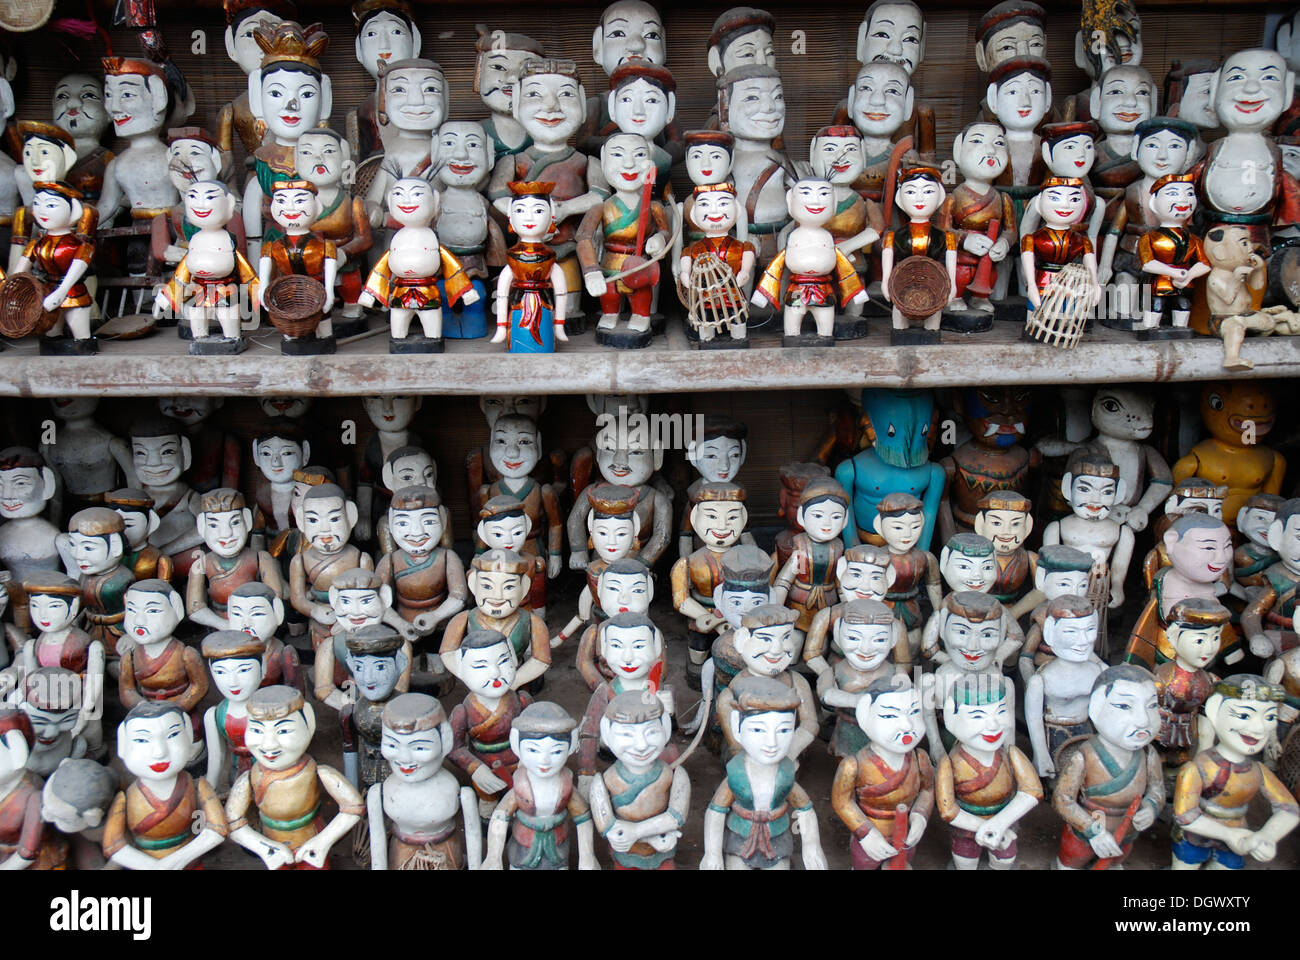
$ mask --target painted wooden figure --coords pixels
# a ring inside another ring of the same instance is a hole
[[[373,568],[372,559],[348,542],[357,518],[357,507],[337,485],[322,484],[307,491],[295,516],[298,525],[304,535],[306,546],[289,561],[289,599],[294,609],[310,620],[310,635],[314,651],[329,641],[336,617],[329,604],[329,589],[335,577],[347,570],[361,567],[368,570]]]
[[[1038,464],[1039,456],[1020,445],[1026,436],[1032,401],[1032,393],[1024,387],[978,386],[954,391],[954,404],[970,434],[970,439],[956,447],[952,454],[940,461],[948,477],[949,491],[939,507],[938,521],[939,535],[945,541],[956,533],[973,529],[980,502],[985,496],[1001,491],[1024,493],[1028,487],[1030,467]]]
[[[395,492],[388,509],[388,525],[396,548],[382,557],[374,569],[380,580],[393,590],[393,609],[423,636],[431,636],[439,625],[462,610],[468,598],[464,567],[458,555],[442,544],[448,513],[435,488],[426,486],[405,486]]]
[[[1268,544],[1278,558],[1261,573],[1263,583],[1247,590],[1248,602],[1241,614],[1241,626],[1248,639],[1252,653],[1261,657],[1276,657],[1291,644],[1287,642],[1296,632],[1294,617],[1300,585],[1300,500],[1292,499],[1278,507],[1267,533]]]
[[[398,615],[392,608],[393,593],[374,571],[359,567],[340,572],[333,578],[328,591],[328,600],[334,619],[331,629],[331,642],[316,648],[313,669],[314,692],[317,699],[341,711],[365,691],[362,679],[353,672],[354,652],[349,645],[352,639],[363,631],[382,626],[401,635],[401,661],[395,683],[399,692],[405,692],[409,687],[414,657],[412,645],[419,635],[414,625]],[[368,661],[363,662],[379,679],[372,679],[371,684],[386,682],[387,663],[377,667]]]
[[[527,60],[544,58],[544,49],[539,42],[523,34],[499,30],[490,30],[480,23],[476,27],[477,37],[475,44],[476,57],[473,89],[489,112],[488,117],[480,122],[493,147],[493,155],[498,158],[515,155],[532,145],[532,138],[512,114],[512,90],[518,85],[524,64]]]
[[[339,709],[345,777],[363,794],[386,775],[386,764],[381,755],[382,729],[382,710],[391,698],[406,691],[411,663],[410,644],[393,628],[384,623],[372,623],[344,633],[346,667],[353,680],[355,694]]]
[[[58,478],[41,454],[27,447],[9,447],[0,451],[0,514],[5,522],[0,527],[0,563],[17,580],[39,571],[60,569],[60,552],[55,548],[59,529],[43,516],[57,491]],[[65,558],[64,565],[70,575],[77,576],[80,571],[77,564],[69,565]]]
[[[816,691],[821,702],[835,711],[836,721],[829,747],[831,754],[840,758],[852,757],[867,744],[867,739],[855,711],[867,691],[879,680],[908,676],[910,661],[898,659],[898,650],[906,647],[905,634],[889,607],[877,600],[856,599],[844,602],[827,610],[834,619],[831,642],[832,654],[822,656],[822,662],[832,664],[819,672]],[[806,644],[804,654],[807,661]]]
[[[1200,239],[1187,226],[1197,207],[1194,174],[1163,176],[1152,184],[1149,204],[1159,224],[1157,229],[1144,234],[1139,244],[1139,257],[1144,272],[1157,275],[1152,287],[1151,309],[1143,314],[1143,327],[1138,332],[1138,339],[1191,338],[1189,326],[1192,302],[1191,283],[1210,272]],[[1167,328],[1160,326],[1165,313],[1171,314],[1172,326]]]
[[[69,170],[67,180],[79,189],[93,202],[98,200],[107,166],[115,155],[99,143],[111,122],[104,101],[104,85],[101,78],[85,73],[74,72],[65,75],[58,80],[53,88],[51,119],[58,126],[73,135],[78,157],[77,163]]]
[[[700,481],[691,486],[690,523],[704,545],[675,562],[670,573],[673,607],[688,620],[688,643],[691,661],[702,663],[707,656],[714,634],[725,621],[714,608],[715,593],[722,580],[722,559],[726,552],[739,543],[748,520],[744,488],[732,483]]]
[[[55,829],[47,832],[47,840],[57,830],[53,845],[65,847],[62,856],[56,854],[56,864],[60,858],[69,869],[102,870],[107,862],[103,853],[103,838],[106,816],[119,787],[117,775],[95,761],[83,758],[64,762],[47,778],[41,796],[40,817]]]
[[[117,486],[119,475],[125,476],[131,466],[130,449],[125,440],[115,435],[93,418],[99,403],[99,397],[69,397],[51,398],[51,412],[59,423],[54,443],[40,444],[39,453],[56,472],[62,482],[50,507],[53,519],[58,522],[83,508],[102,504],[105,496]]]
[[[213,684],[223,698],[217,705],[206,710],[203,718],[204,736],[207,753],[207,768],[205,779],[212,788],[219,790],[230,785],[253,764],[252,756],[243,740],[248,721],[247,703],[262,685],[265,677],[267,646],[260,638],[240,630],[220,630],[205,637],[201,646],[202,655],[207,661]]]
[[[333,326],[329,316],[335,300],[335,288],[340,260],[335,242],[320,237],[310,229],[324,211],[314,183],[304,179],[275,180],[271,185],[270,216],[280,228],[280,235],[263,243],[258,268],[259,288],[264,292],[273,279],[290,275],[307,276],[321,283],[324,289],[323,314],[312,335],[284,336],[281,342],[282,353],[297,355],[309,353],[330,353],[333,345]]]
[[[1099,613],[1084,596],[1065,596],[1049,602],[1045,612],[1043,639],[1054,658],[1034,674],[1026,685],[1024,710],[1037,771],[1044,778],[1054,776],[1059,768],[1061,751],[1067,742],[1089,733],[1088,717],[1089,699],[1094,682],[1106,667],[1096,654]]]
[[[1042,189],[1031,202],[1038,213],[1043,226],[1021,236],[1021,270],[1025,279],[1029,302],[1029,317],[1039,308],[1057,276],[1066,266],[1082,262],[1092,280],[1089,309],[1098,303],[1102,292],[1098,281],[1096,253],[1086,233],[1075,228],[1082,222],[1087,210],[1088,200],[1083,181],[1075,177],[1052,177],[1042,181]]]
[[[1023,547],[1033,528],[1032,503],[1023,495],[1011,491],[990,494],[978,502],[974,525],[974,532],[989,539],[993,546],[996,565],[996,577],[988,592],[1010,608],[1033,590],[1038,554]]]
[[[963,299],[964,313],[992,315],[994,309],[990,298],[1009,285],[1008,255],[1016,249],[1019,226],[1015,221],[1015,210],[1009,195],[993,186],[1011,163],[1005,131],[996,123],[976,122],[965,127],[954,140],[953,157],[964,179],[945,199],[936,219],[939,228],[956,232],[958,243],[956,279],[958,296]],[[962,317],[960,328],[969,331],[988,329],[977,317]]]
[[[793,538],[790,555],[778,573],[773,584],[773,602],[786,605],[796,612],[795,629],[801,633],[808,631],[814,616],[836,596],[835,573],[844,548],[842,535],[849,522],[849,497],[843,488],[832,479],[810,481],[801,492],[797,518],[804,532]]]
[[[253,518],[242,494],[235,490],[219,489],[202,496],[196,522],[208,551],[191,565],[186,586],[186,612],[189,619],[212,630],[229,630],[226,611],[231,593],[243,584],[255,581],[265,583],[282,599],[286,592],[278,564],[269,553],[248,546]]]
[[[654,596],[654,580],[644,562],[633,557],[625,557],[609,564],[601,570],[593,593],[589,584],[587,592],[592,598],[590,605],[590,619],[582,633],[574,662],[587,687],[592,691],[604,681],[614,678],[613,671],[601,656],[598,643],[598,629],[601,623],[610,616],[627,613],[646,613]],[[576,632],[577,626],[572,621],[561,633],[561,642]],[[690,664],[696,658],[693,651],[687,669],[688,680],[692,674]],[[694,673],[698,678],[698,666]]]
[[[161,527],[161,519],[153,508],[153,498],[142,489],[128,487],[110,491],[103,495],[103,505],[112,509],[123,518],[126,547],[122,560],[123,565],[131,569],[137,579],[161,579],[170,581],[174,574],[174,569],[170,558],[148,542],[150,537]]]
[[[261,26],[273,31],[283,20],[297,20],[298,12],[292,0],[273,0],[263,3],[252,0],[222,0],[226,22],[224,34],[225,53],[237,65],[246,77],[260,68],[264,54],[256,39],[256,32]],[[248,156],[260,147],[266,131],[266,124],[252,114],[247,86],[235,98],[221,107],[218,114],[218,142],[220,149],[228,155],[233,153],[236,136]]]
[[[418,58],[422,45],[422,35],[410,6],[402,0],[361,0],[350,7],[356,33],[354,44],[355,57],[373,81],[381,80],[380,66]],[[372,90],[355,110],[349,111],[346,118],[347,136],[361,161],[387,148],[390,132],[386,123],[382,129],[378,94]]]
[[[1047,605],[1058,597],[1086,595],[1091,576],[1093,558],[1089,552],[1061,544],[1050,544],[1042,547],[1038,553],[1032,591],[1010,610],[1014,616],[1020,617],[1029,612],[1029,625],[1025,632],[1025,642],[1019,654],[1019,672],[1024,683],[1028,684],[1036,669],[1043,667],[1054,655],[1042,644]]]
[[[104,74],[104,105],[113,123],[115,136],[127,140],[127,147],[108,162],[97,206],[103,225],[110,225],[121,211],[128,210],[132,221],[151,221],[156,214],[168,212],[178,201],[177,192],[168,175],[167,148],[159,135],[167,122],[170,108],[168,84],[163,67],[154,61],[110,56],[102,59]]]
[[[747,345],[747,310],[744,305],[744,292],[754,279],[755,251],[753,243],[732,236],[742,212],[733,183],[721,182],[696,185],[684,206],[693,230],[683,232],[691,242],[681,250],[675,262],[680,291],[687,291],[684,301],[690,311],[690,321],[702,346],[709,345],[716,347]],[[720,338],[725,329],[728,339]]]
[[[940,291],[947,303],[957,299],[958,234],[937,224],[937,215],[947,196],[940,171],[930,166],[916,165],[900,169],[893,204],[908,220],[906,228],[887,231],[882,241],[882,291],[888,301],[893,302],[890,280],[895,268],[912,257],[924,257],[943,264],[948,280],[948,289]],[[924,320],[924,333],[918,342],[936,343],[942,315],[942,307]],[[907,331],[911,322],[903,315],[898,304],[894,302],[892,311],[893,331]],[[896,335],[898,343],[904,340]]]
[[[1170,613],[1166,633],[1173,658],[1157,665],[1154,671],[1161,723],[1156,739],[1168,777],[1171,781],[1179,768],[1212,743],[1212,727],[1202,722],[1201,711],[1219,678],[1208,670],[1217,658],[1222,641],[1222,634],[1230,619],[1230,612],[1215,600],[1194,597],[1177,602]]]
[[[554,183],[512,182],[508,184],[512,196],[509,209],[509,224],[519,241],[507,251],[506,269],[501,271],[497,284],[496,317],[497,328],[491,343],[506,342],[510,353],[554,353],[556,339],[565,343],[568,339],[564,326],[568,301],[567,281],[554,251],[545,241],[551,235],[555,220],[555,202],[550,199]]]
[[[69,574],[77,578],[80,586],[87,634],[102,643],[109,659],[124,655],[127,647],[119,648],[123,633],[125,594],[135,579],[132,571],[121,563],[124,547],[124,529],[120,516],[106,508],[89,508],[76,514],[69,520],[67,533],[58,535],[55,541]]]
[[[90,330],[91,295],[86,285],[93,252],[91,244],[78,233],[78,225],[85,215],[82,193],[64,181],[33,183],[34,193],[31,206],[33,218],[43,233],[26,244],[13,270],[17,274],[28,273],[43,283],[47,292],[41,303],[43,311],[56,314],[57,319],[40,339],[41,355],[87,356],[98,352],[98,342]]]
[[[227,619],[231,630],[241,631],[262,641],[266,648],[264,675],[259,686],[285,685],[301,689],[305,682],[297,650],[277,637],[277,633],[285,620],[285,602],[265,584],[258,581],[252,581],[234,589],[227,602]]]

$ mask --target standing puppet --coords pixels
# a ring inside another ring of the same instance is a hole
[[[520,241],[508,249],[506,267],[498,277],[496,306],[497,328],[491,343],[506,342],[510,353],[554,353],[556,340],[567,342],[565,327],[568,288],[564,272],[558,263],[554,249],[545,242],[552,232],[555,219],[555,204],[551,197],[554,183],[512,182],[508,184],[512,196],[508,223]]]

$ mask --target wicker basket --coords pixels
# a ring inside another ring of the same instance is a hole
[[[58,314],[45,311],[42,302],[49,292],[42,282],[28,273],[12,274],[0,284],[0,335],[14,339],[43,334],[54,326]]]
[[[948,302],[951,289],[951,282],[944,265],[931,258],[923,256],[910,256],[896,265],[890,274],[889,291],[893,303],[907,320],[914,323],[925,320],[941,310]]]
[[[1093,290],[1091,274],[1082,264],[1067,264],[1052,280],[1043,293],[1041,304],[1026,321],[1026,333],[1035,340],[1066,350],[1072,350],[1081,339],[1088,318],[1092,311],[1091,294]]]
[[[313,334],[322,319],[326,294],[323,284],[311,277],[291,274],[278,277],[270,282],[263,293],[263,302],[272,325],[284,335],[290,337],[301,337]]]

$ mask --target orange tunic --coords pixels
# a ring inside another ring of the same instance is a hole
[[[124,791],[117,794],[107,816],[102,842],[104,855],[109,858],[129,844],[152,857],[162,859],[198,835],[192,827],[201,822],[204,829],[214,829],[224,838],[227,834],[227,824],[224,810],[213,789],[202,779],[194,779],[184,772],[178,775],[172,795],[166,798],[158,797],[139,779]]]
[[[909,813],[917,813],[928,818],[933,810],[935,780],[929,757],[922,751],[912,751],[904,755],[904,765],[898,770],[889,767],[869,745],[850,757],[843,759],[837,768],[832,786],[832,806],[856,840],[864,838],[874,826],[887,840],[892,840],[895,823],[895,809],[898,804],[906,805]]]
[[[275,238],[263,248],[262,255],[270,257],[272,262],[272,278],[287,275],[306,275],[324,283],[325,260],[337,260],[338,255],[335,243],[310,234],[298,236],[283,236]]]
[[[89,269],[94,251],[93,245],[70,234],[55,235],[46,234],[29,242],[24,249],[23,256],[30,261],[32,275],[53,287],[61,283],[74,261],[79,260],[87,264]],[[93,302],[84,281],[79,281],[70,288],[60,307],[64,309],[87,306]]]
[[[1153,260],[1180,269],[1188,269],[1199,263],[1207,263],[1201,239],[1185,228],[1161,227],[1143,234],[1137,245],[1137,257],[1143,265]],[[1191,291],[1187,289],[1180,291],[1174,286],[1171,278],[1156,274],[1153,283],[1153,296],[1160,296],[1182,293],[1190,295]]]
[[[1242,828],[1247,826],[1247,815],[1252,801],[1261,794],[1274,813],[1300,814],[1295,798],[1272,771],[1252,758],[1238,765],[1223,758],[1216,749],[1212,748],[1199,754],[1179,770],[1173,800],[1174,825],[1171,833],[1175,841],[1185,841],[1195,846],[1227,849],[1223,843],[1183,829],[1202,816],[1208,816],[1228,827]]]

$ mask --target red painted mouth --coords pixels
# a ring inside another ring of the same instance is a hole
[[[1268,102],[1266,98],[1262,100],[1254,100],[1248,101],[1240,100],[1235,102],[1234,106],[1240,113],[1251,114],[1258,112]]]
[[[411,775],[419,768],[415,765],[397,765],[400,772],[406,775]]]
[[[1079,160],[1075,162],[1075,167],[1081,168],[1085,166],[1085,160]]]
[[[636,673],[638,667],[634,665],[632,666],[623,666],[619,668],[623,671],[628,674]]]
[[[549,127],[554,127],[564,122],[564,117],[542,117],[540,116],[535,118],[540,123]]]
[[[133,119],[133,115],[128,115],[121,117],[113,119],[114,124],[120,127],[128,123]]]
[[[982,739],[989,743],[995,743],[1002,739],[1002,733],[998,733],[996,734],[988,734],[982,735]]]
[[[282,122],[289,126],[295,126],[300,123],[302,118],[288,114],[279,116]]]
[[[290,212],[286,212],[281,215],[288,220],[296,220],[300,218],[302,214],[298,212],[288,213]]]
[[[1073,210],[1059,210],[1059,209],[1055,211],[1058,216],[1064,219],[1073,216],[1074,212]]]
[[[712,169],[702,169],[701,171],[702,175],[707,177],[712,175]]]
[[[419,204],[410,206],[398,204],[398,209],[407,214],[412,214],[419,209]],[[393,418],[387,417],[384,419],[390,420]]]
[[[624,172],[621,175],[624,180],[631,182],[638,180],[641,174],[633,172],[633,173]]]
[[[504,465],[509,469],[513,470],[517,469],[523,465],[523,461],[503,461]]]
[[[165,772],[170,766],[170,761],[163,761],[161,762],[150,764],[150,769],[159,773]]]
[[[242,688],[233,688],[230,695],[235,696],[239,695],[242,691]]]
[[[1240,738],[1243,743],[1248,746],[1254,746],[1260,742],[1260,739],[1243,734],[1239,734]]]
[[[810,214],[815,216],[821,214],[827,208],[824,206],[815,207],[805,206],[805,210]]]
[[[625,613],[630,612],[629,608],[625,606],[621,606],[617,609],[619,613]]]
[[[902,741],[903,745],[909,745],[913,742],[914,736],[907,734],[902,737]]]
[[[457,175],[467,175],[474,172],[475,166],[471,164],[470,165],[453,163],[449,163],[447,168]]]
[[[870,120],[877,122],[882,122],[887,120],[890,118],[890,114],[886,113],[877,113],[870,112],[865,113],[865,117]]]
[[[491,684],[492,689],[498,689],[504,685],[504,682],[500,679],[494,679]]]
[[[1125,123],[1136,122],[1141,118],[1141,114],[1134,112],[1118,112],[1114,114],[1115,118]]]
[[[1032,114],[1032,108],[1023,108],[1017,111],[1021,117],[1026,117]]]
[[[319,175],[323,175],[327,173],[328,169],[325,165],[321,164],[317,164],[314,168],[314,172]]]

